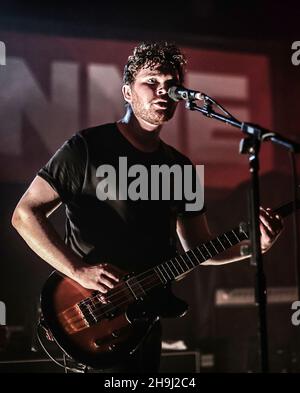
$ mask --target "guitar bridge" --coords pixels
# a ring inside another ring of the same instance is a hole
[[[79,304],[77,304],[73,306],[60,313],[58,316],[60,322],[67,333],[72,334],[82,330],[86,328],[90,327],[90,324]]]

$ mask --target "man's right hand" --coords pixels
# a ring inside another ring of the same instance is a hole
[[[84,266],[76,269],[74,275],[73,279],[81,285],[82,287],[93,290],[96,290],[104,294],[110,289],[112,289],[119,281],[123,277],[125,273],[120,269],[115,266],[105,263],[93,266]]]
[[[81,259],[66,245],[50,222],[48,218],[62,203],[59,194],[52,188],[48,182],[39,176],[36,176],[16,207],[12,217],[12,224],[34,252],[47,262],[58,271],[73,279],[85,288],[98,291],[104,294],[118,283],[119,279],[126,274],[116,267],[105,263],[93,266],[83,264]]]

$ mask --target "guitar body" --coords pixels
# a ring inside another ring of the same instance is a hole
[[[148,296],[143,300],[134,300],[129,296],[127,301],[122,300],[116,308],[109,303],[101,305],[95,291],[87,290],[71,279],[55,272],[50,275],[43,288],[41,296],[41,307],[44,320],[59,347],[69,356],[80,363],[95,368],[110,368],[119,363],[136,350],[149,331],[153,323],[157,320],[158,316],[175,317],[183,315],[187,309],[187,305],[182,301],[163,288],[153,294],[153,300]],[[123,287],[116,293],[126,293],[127,287]],[[164,301],[161,300],[164,294]],[[107,292],[108,298],[110,291]]]
[[[85,289],[71,279],[56,272],[52,273],[45,284],[41,296],[41,306],[44,319],[56,342],[66,354],[80,363],[96,368],[110,368],[119,363],[129,355],[135,352],[155,321],[161,316],[166,318],[183,316],[187,310],[187,304],[173,295],[168,288],[172,281],[182,279],[187,274],[202,263],[238,243],[249,238],[248,232],[244,225],[239,226],[216,237],[180,255],[177,255],[153,268],[134,276],[127,276],[105,294],[105,303],[99,293]],[[285,217],[294,209],[294,203],[288,203],[272,211]],[[300,206],[299,200],[296,207]]]

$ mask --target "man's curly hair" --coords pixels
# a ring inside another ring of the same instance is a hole
[[[152,69],[158,65],[160,65],[167,70],[178,73],[180,83],[183,83],[185,67],[187,61],[185,57],[177,46],[173,44],[165,42],[152,42],[148,43],[143,43],[136,47],[135,47],[132,55],[128,57],[128,61],[124,69],[123,80],[124,84],[129,84],[133,83],[137,74],[141,68],[148,68]]]

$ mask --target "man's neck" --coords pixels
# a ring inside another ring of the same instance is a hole
[[[157,126],[143,121],[139,121],[135,116],[131,110],[127,110],[127,111],[123,118],[117,122],[118,129],[122,134],[132,145],[138,149],[146,152],[150,152],[154,151],[158,149],[160,143],[160,139],[159,135],[162,127],[161,125]]]

